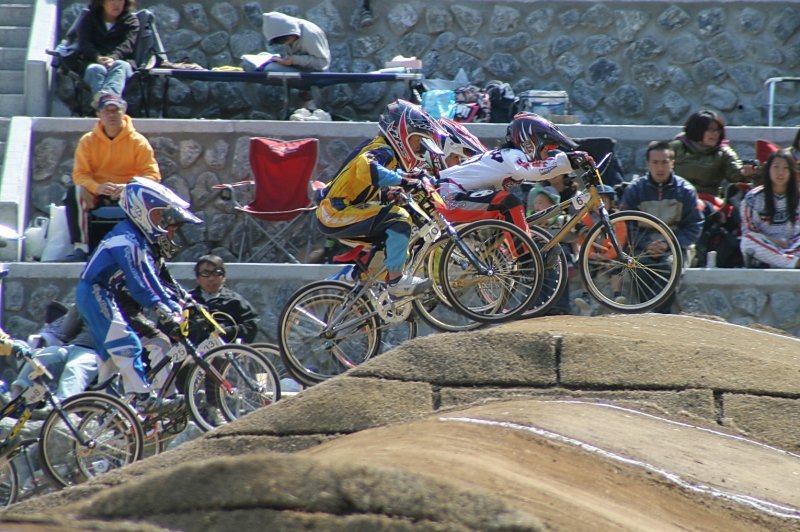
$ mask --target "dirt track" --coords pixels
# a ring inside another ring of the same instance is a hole
[[[447,335],[412,342],[340,378],[269,407],[171,452],[98,478],[84,486],[9,509],[11,513],[90,530],[89,520],[111,520],[100,528],[122,530],[136,522],[146,531],[156,524],[174,530],[423,530],[489,530],[481,520],[497,512],[495,530],[776,532],[800,529],[800,456],[793,453],[799,368],[797,339],[696,318],[646,315],[633,317],[557,318],[520,322],[470,335]],[[765,427],[775,411],[780,426],[760,433],[793,443],[782,449],[745,437],[743,427]],[[264,453],[289,439],[311,448],[290,454]],[[709,406],[697,399],[707,392],[688,394],[686,388],[708,385]],[[426,396],[419,374],[435,382]],[[524,381],[540,382],[538,391],[519,388]],[[445,397],[462,398],[462,404],[446,406]],[[584,382],[582,390],[564,388],[565,383]],[[431,398],[445,406],[431,409]],[[306,443],[312,435],[324,444]],[[192,496],[204,504],[186,504]],[[527,377],[520,370],[535,366]],[[485,397],[506,397],[487,403]],[[474,385],[462,381],[471,374]]]

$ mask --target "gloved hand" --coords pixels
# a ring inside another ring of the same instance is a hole
[[[182,321],[182,314],[177,304],[167,305],[160,301],[155,307],[154,310],[158,317],[160,323],[167,326],[175,324],[180,324]]]
[[[411,191],[420,190],[423,186],[422,180],[412,177],[402,177],[400,185],[403,189]],[[408,176],[412,174],[404,174]]]
[[[581,151],[575,151],[567,153],[568,158],[573,169],[584,168],[593,168],[595,164],[594,160],[588,153]]]
[[[389,203],[398,202],[402,200],[401,195],[405,192],[403,188],[399,186],[394,186],[390,187],[386,187],[383,192],[383,199],[385,203]]]

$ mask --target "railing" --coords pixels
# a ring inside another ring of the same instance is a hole
[[[765,85],[768,89],[769,94],[768,99],[768,127],[773,127],[774,96],[776,84],[782,82],[800,82],[800,77],[777,77],[771,78],[765,81]]]

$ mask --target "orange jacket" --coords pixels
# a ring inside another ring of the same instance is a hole
[[[131,118],[125,114],[123,118],[123,128],[119,135],[112,140],[104,133],[102,125],[99,120],[92,131],[84,135],[80,140],[75,153],[73,180],[75,184],[84,188],[96,196],[99,185],[105,183],[126,184],[134,177],[139,176],[152,179],[157,182],[161,180],[160,170],[154,156],[154,151],[146,138],[134,129]]]
[[[600,245],[602,247],[593,250],[593,254],[603,254],[610,260],[617,258],[617,253],[610,238],[605,238]],[[627,238],[627,226],[623,223],[619,223],[614,225],[618,241],[621,247],[625,245]],[[595,225],[596,217],[592,213],[588,213],[581,219],[580,224],[584,225],[588,230]],[[582,247],[585,240],[585,232],[581,231],[582,235],[578,237],[578,244]]]

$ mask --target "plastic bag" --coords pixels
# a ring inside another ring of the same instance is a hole
[[[444,117],[452,120],[455,115],[456,109],[455,95],[454,91],[448,90],[428,90],[422,94],[422,108],[436,119]]]
[[[50,204],[50,221],[45,244],[41,258],[41,262],[56,262],[61,261],[69,255],[73,250],[67,219],[66,207]]]

